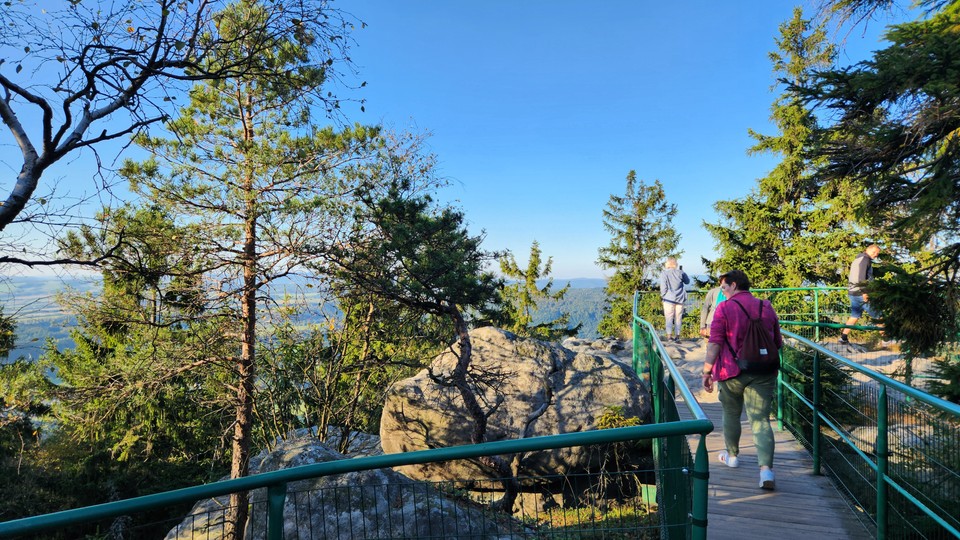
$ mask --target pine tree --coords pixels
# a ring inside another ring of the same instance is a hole
[[[623,196],[612,195],[603,214],[603,226],[611,234],[611,243],[606,247],[600,248],[597,262],[602,268],[615,270],[606,287],[608,306],[599,325],[600,334],[611,336],[620,336],[630,328],[632,315],[634,292],[652,289],[658,264],[668,256],[679,256],[683,251],[677,249],[681,236],[673,228],[672,221],[677,212],[676,206],[667,202],[663,187],[658,179],[649,186],[636,178],[636,172],[631,170],[626,177],[626,190]]]
[[[436,375],[438,379],[457,389],[473,424],[471,442],[478,444],[486,441],[489,410],[485,410],[486,403],[479,398],[483,375],[471,369],[472,346],[467,315],[468,311],[479,311],[497,300],[502,282],[484,267],[498,255],[481,249],[482,236],[471,236],[465,228],[463,213],[451,207],[436,207],[430,196],[412,191],[412,179],[403,171],[389,181],[390,188],[384,193],[370,191],[364,196],[352,238],[332,248],[329,254],[332,263],[339,267],[338,277],[357,290],[371,293],[378,297],[443,320],[459,347],[456,364],[449,373]],[[493,507],[509,512],[518,494],[519,485],[508,462],[501,457],[483,457],[480,461],[497,472],[504,484],[505,494]]]
[[[505,278],[518,281],[504,286],[500,293],[502,303],[505,308],[505,317],[501,324],[506,329],[518,335],[545,340],[556,340],[566,336],[576,335],[580,325],[572,329],[568,328],[570,316],[566,312],[553,320],[534,324],[534,317],[541,301],[561,301],[571,287],[569,283],[558,291],[553,291],[553,278],[548,278],[552,269],[552,257],[548,257],[546,261],[542,261],[542,253],[538,242],[534,241],[531,246],[529,260],[525,270],[520,268],[512,253],[508,252],[500,259],[500,269]],[[537,282],[542,279],[548,280],[541,288]]]
[[[237,37],[210,60],[211,70],[255,57],[259,68],[228,80],[199,84],[190,90],[190,103],[181,110],[179,117],[165,124],[174,137],[168,139],[142,136],[135,140],[154,155],[144,163],[126,162],[121,172],[130,180],[133,191],[169,212],[178,221],[198,232],[189,248],[204,267],[207,309],[237,323],[239,331],[234,339],[238,353],[228,358],[236,378],[231,384],[235,414],[233,431],[231,477],[248,475],[254,419],[254,396],[257,365],[258,321],[267,306],[264,300],[273,281],[305,271],[308,264],[320,259],[314,248],[322,236],[342,226],[344,197],[352,189],[350,169],[370,155],[378,140],[378,130],[359,126],[342,129],[318,128],[311,124],[311,97],[326,80],[328,65],[314,57],[317,36],[297,24],[290,33],[266,43],[249,32],[271,17],[272,4],[247,1],[231,5],[219,16],[219,34]],[[248,507],[245,493],[232,494],[226,538],[241,538]],[[279,71],[288,73],[281,81],[268,75]]]

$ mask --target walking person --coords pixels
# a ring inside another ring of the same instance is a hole
[[[705,295],[702,301],[700,315],[700,330],[699,332],[702,337],[709,338],[710,332],[710,326],[712,323],[717,305],[725,299],[725,297],[719,286],[710,289]]]
[[[855,325],[865,310],[873,318],[879,318],[879,313],[871,306],[865,287],[869,281],[873,279],[873,269],[872,264],[882,250],[877,244],[871,244],[862,252],[856,256],[851,264],[848,279],[848,295],[850,302],[850,315],[845,324],[849,326]],[[849,344],[850,328],[844,328],[841,332],[840,340],[841,344]],[[886,345],[885,341],[882,345]]]
[[[723,431],[725,450],[718,455],[718,459],[729,467],[739,467],[741,426],[740,419],[744,406],[752,429],[760,472],[759,487],[770,490],[775,489],[775,478],[773,470],[774,436],[769,419],[777,382],[778,361],[760,372],[741,369],[737,357],[741,350],[752,318],[759,318],[762,329],[779,350],[783,344],[777,315],[769,301],[757,299],[749,291],[751,282],[743,271],[735,270],[720,276],[720,288],[726,299],[717,306],[711,326],[702,376],[704,389],[711,393],[716,383],[723,412]]]
[[[665,267],[660,277],[660,291],[665,319],[665,340],[679,343],[682,329],[682,319],[684,307],[686,300],[686,291],[684,285],[689,284],[690,280],[686,273],[679,267],[675,257],[667,257]]]

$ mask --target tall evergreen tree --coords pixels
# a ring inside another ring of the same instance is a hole
[[[575,335],[580,327],[569,329],[569,314],[564,313],[554,320],[534,324],[534,317],[538,308],[538,302],[553,300],[558,301],[562,300],[570,288],[569,283],[561,289],[553,291],[553,277],[548,278],[552,270],[552,257],[548,257],[546,261],[542,261],[542,252],[538,242],[534,241],[531,246],[529,259],[526,269],[521,269],[512,253],[508,252],[500,259],[500,269],[503,277],[517,281],[504,286],[500,293],[505,312],[505,320],[500,322],[503,327],[518,335],[547,340],[554,340],[567,336]],[[537,282],[542,279],[548,280],[541,288]]]
[[[823,26],[813,27],[797,8],[791,19],[780,26],[780,35],[776,42],[779,50],[770,54],[775,73],[785,90],[773,104],[771,118],[780,133],[771,136],[750,132],[756,143],[749,151],[753,153],[774,153],[781,160],[766,177],[760,179],[756,188],[743,198],[717,201],[715,208],[721,217],[721,223],[704,224],[717,242],[720,257],[707,263],[712,275],[736,268],[746,272],[756,287],[791,287],[846,284],[846,267],[863,245],[864,234],[850,210],[863,196],[854,187],[838,185],[826,190],[814,175],[816,163],[808,156],[820,133],[817,118],[794,88],[807,82],[815,71],[832,65],[835,49],[827,43]]]
[[[626,187],[624,196],[612,195],[603,213],[603,226],[611,235],[610,245],[599,249],[598,264],[605,269],[613,269],[614,273],[606,287],[608,306],[599,325],[600,334],[617,337],[629,330],[631,323],[634,292],[652,289],[659,263],[669,256],[679,256],[683,251],[676,249],[681,238],[672,225],[677,210],[675,205],[668,203],[661,183],[656,179],[650,186],[637,179],[635,171],[631,170],[626,177]]]
[[[852,184],[865,191],[865,201],[856,207],[858,217],[907,248],[915,256],[917,271],[897,270],[888,280],[876,279],[870,297],[883,312],[888,334],[905,340],[907,348],[915,352],[930,351],[945,341],[954,340],[960,324],[960,141],[960,86],[956,75],[960,67],[960,40],[956,31],[960,22],[960,1],[925,0],[917,3],[927,10],[927,17],[890,27],[885,36],[891,45],[874,53],[871,59],[845,69],[825,70],[796,90],[815,104],[836,113],[816,154],[825,162],[818,170],[829,186]],[[843,14],[869,13],[882,3],[871,0],[837,0],[824,3],[827,11]]]
[[[266,307],[267,289],[274,280],[298,274],[319,257],[310,246],[339,226],[341,197],[352,190],[347,169],[369,156],[378,130],[357,126],[339,131],[311,125],[312,94],[325,82],[328,65],[315,59],[315,41],[321,37],[296,24],[286,36],[255,36],[249,32],[271,18],[274,3],[245,0],[232,5],[220,14],[219,34],[236,36],[229,47],[222,47],[210,61],[213,69],[255,55],[259,68],[232,79],[201,84],[190,90],[190,103],[181,110],[179,117],[165,124],[174,137],[169,139],[141,136],[135,140],[155,156],[143,163],[126,162],[122,169],[134,192],[165,209],[179,221],[203,232],[189,248],[204,265],[209,310],[233,319],[240,329],[236,338],[237,354],[229,359],[232,363],[235,418],[233,426],[231,477],[248,475],[252,435],[257,358],[258,318]],[[241,538],[248,507],[245,493],[231,495],[226,538]],[[279,71],[289,74],[280,80],[268,75]]]

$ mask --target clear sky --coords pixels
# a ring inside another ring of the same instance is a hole
[[[814,6],[776,0],[659,2],[632,0],[589,2],[562,0],[488,0],[484,1],[410,0],[342,0],[334,3],[369,25],[356,33],[352,56],[367,86],[363,91],[366,113],[351,116],[354,120],[431,133],[429,148],[439,157],[440,173],[454,182],[441,196],[463,208],[473,234],[486,233],[485,250],[510,249],[524,266],[534,239],[554,261],[553,276],[560,279],[610,276],[596,265],[597,250],[611,239],[602,226],[602,211],[612,194],[624,194],[626,174],[632,169],[648,184],[659,178],[678,212],[674,224],[681,235],[681,263],[688,272],[703,273],[701,257],[714,258],[714,242],[701,223],[718,221],[712,203],[745,195],[776,163],[773,156],[747,156],[750,129],[773,135],[769,110],[778,93],[769,58],[780,23],[789,19],[796,4],[812,15]],[[848,64],[883,46],[878,37],[885,24],[875,23],[839,37],[847,39],[839,62]]]
[[[439,196],[464,210],[472,234],[485,233],[485,250],[511,250],[523,268],[534,240],[554,262],[552,276],[561,280],[610,276],[595,264],[598,249],[611,241],[602,224],[602,212],[612,194],[623,195],[629,170],[649,184],[659,179],[678,210],[674,225],[681,235],[680,262],[690,273],[703,273],[701,257],[714,258],[714,243],[702,223],[715,222],[714,201],[742,197],[777,163],[773,155],[748,156],[748,129],[774,135],[768,116],[778,93],[769,58],[780,24],[789,19],[796,4],[812,15],[813,4],[766,0],[654,2],[647,0],[606,0],[590,3],[566,0],[337,0],[332,4],[367,24],[353,34],[352,57],[365,88],[341,93],[343,97],[366,98],[365,112],[348,105],[347,120],[430,134],[427,148],[438,156],[440,174],[452,182]],[[93,202],[102,200],[91,180],[97,168],[89,153],[75,155],[47,171],[38,194],[57,184],[77,197],[94,195]],[[839,61],[849,65],[884,45],[879,37],[887,20],[840,35],[845,41]],[[0,140],[0,170],[5,190],[19,167],[19,153],[5,134]],[[112,152],[106,144],[99,148],[107,167],[115,167],[119,142]]]

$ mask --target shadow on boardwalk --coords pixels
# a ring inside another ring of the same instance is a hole
[[[741,420],[740,466],[734,470],[718,462],[715,457],[724,447],[722,432],[722,411],[716,394],[703,391],[700,378],[704,349],[701,341],[690,340],[667,347],[679,369],[683,372],[689,386],[716,428],[707,437],[708,456],[711,460],[708,507],[708,539],[811,539],[818,538],[841,539],[873,539],[873,534],[858,520],[857,515],[827,477],[812,475],[812,456],[786,431],[779,431],[773,422],[776,444],[774,466],[777,488],[774,492],[759,489],[759,470],[750,427],[744,416]],[[690,436],[691,451],[695,453],[700,436]],[[681,417],[686,413],[686,407],[680,406]]]

